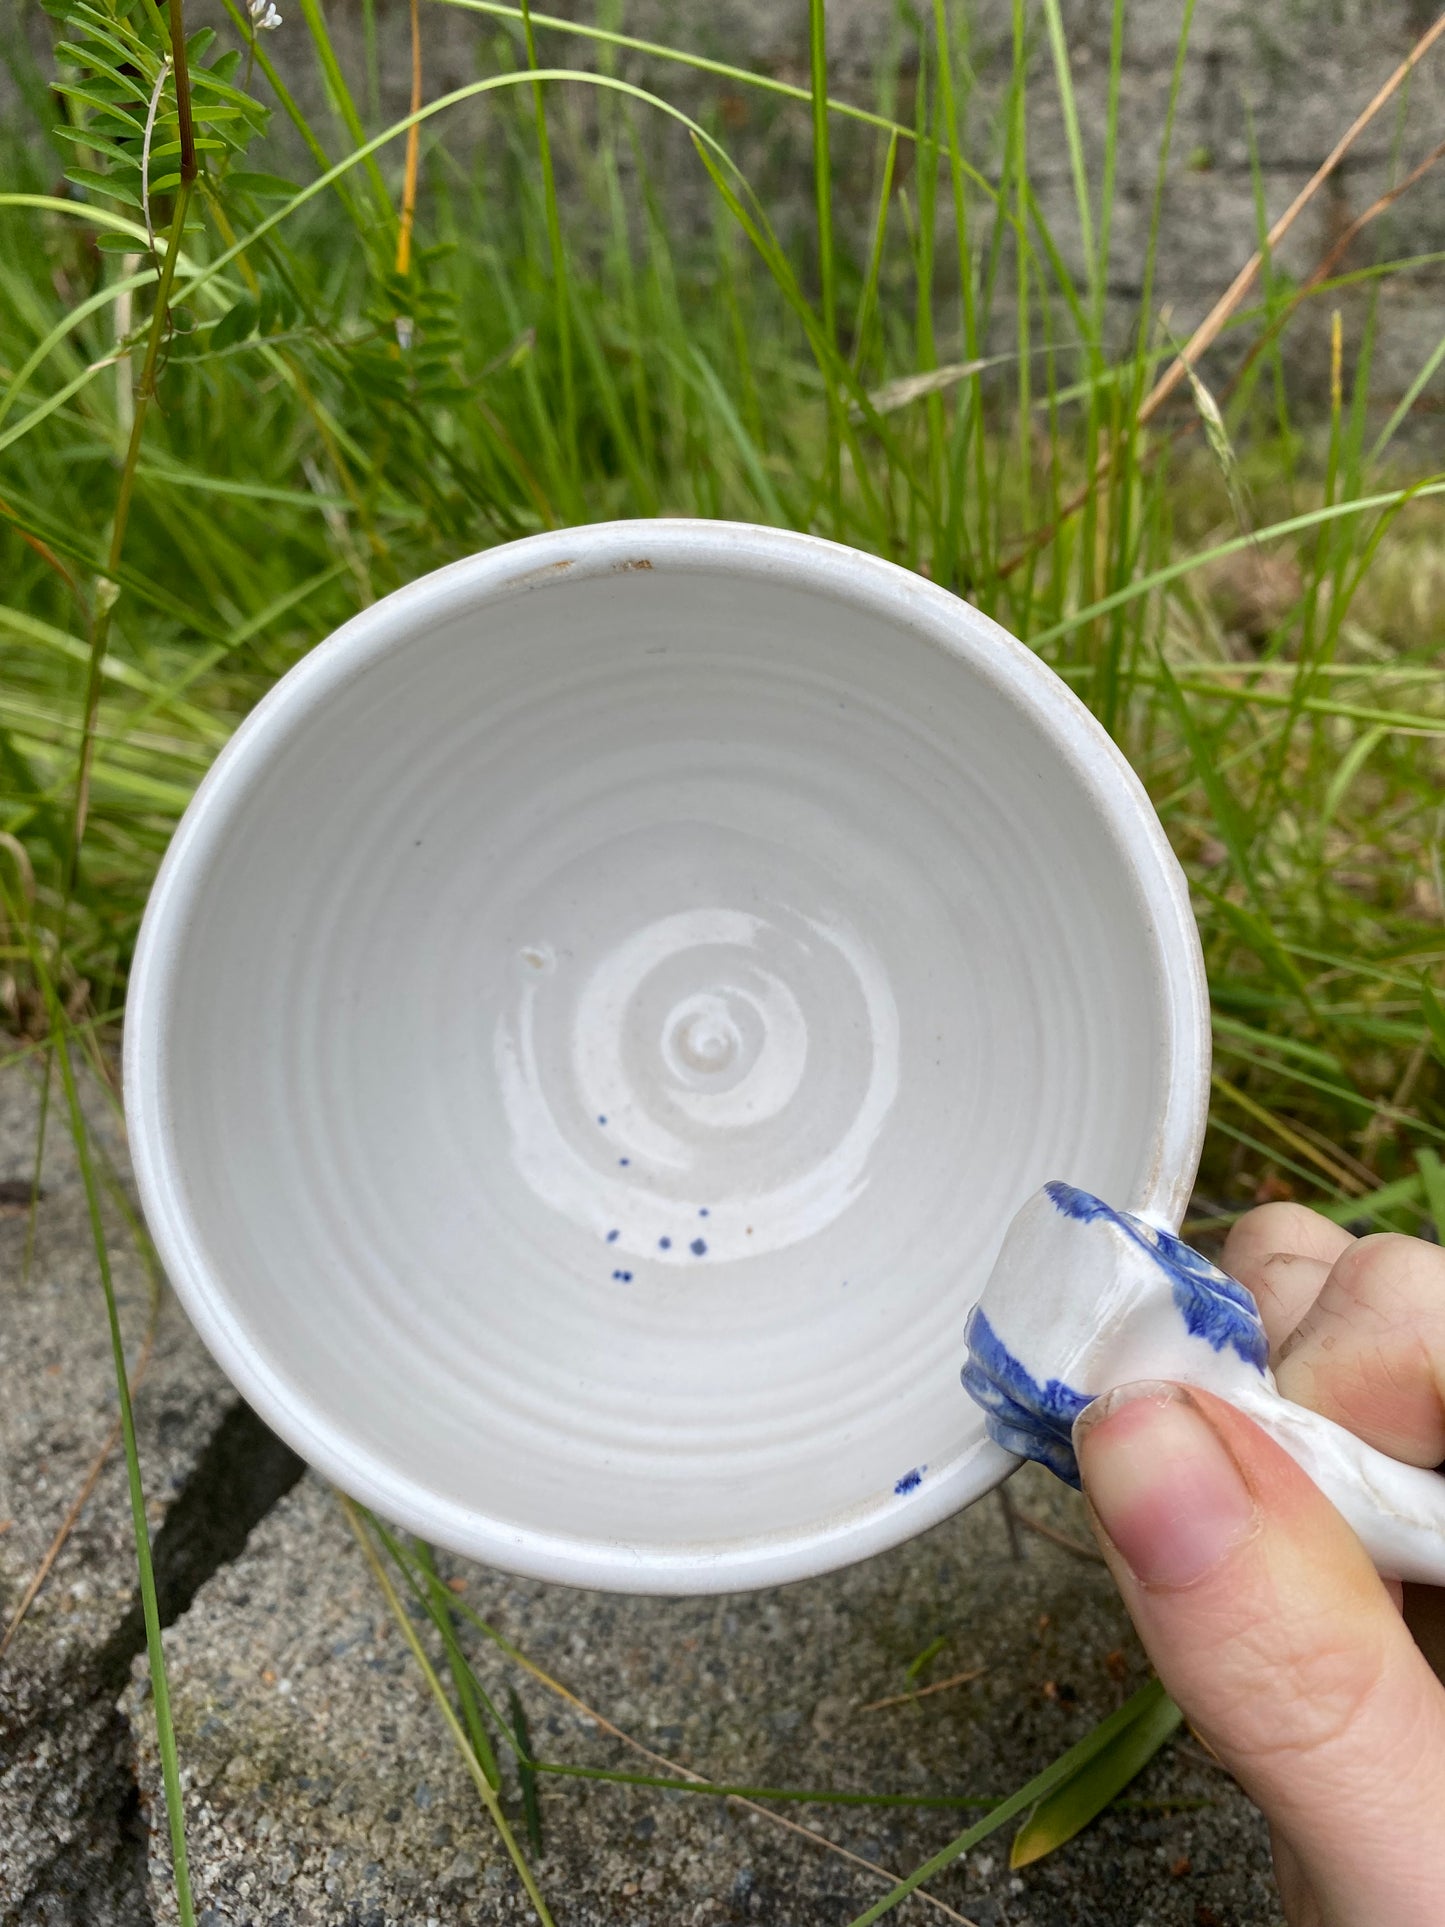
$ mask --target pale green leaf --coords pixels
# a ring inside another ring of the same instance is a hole
[[[1181,1712],[1156,1679],[1139,1695],[1137,1716],[1032,1810],[1015,1835],[1010,1855],[1010,1867],[1015,1869],[1033,1863],[1065,1844],[1093,1820],[1128,1785],[1177,1730],[1182,1720]]]

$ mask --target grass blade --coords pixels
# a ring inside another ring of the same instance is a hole
[[[826,0],[809,0],[809,40],[812,107],[812,144],[822,331],[829,351],[836,356],[837,339],[836,272],[832,212],[832,187],[827,80]],[[842,510],[838,399],[834,383],[829,379],[827,429],[826,482],[833,533],[842,534]]]
[[[457,1639],[451,1608],[451,1598],[439,1577],[431,1549],[423,1540],[413,1540],[416,1563],[421,1569],[427,1590],[426,1596],[431,1617],[441,1636],[473,1751],[489,1783],[494,1790],[500,1788],[500,1771],[482,1718],[473,1674]]]
[[[537,1778],[525,1712],[515,1688],[509,1687],[508,1700],[516,1746],[516,1758],[528,1839],[533,1852],[540,1855],[543,1850],[543,1836]]]
[[[1011,1870],[1032,1864],[1068,1842],[1112,1802],[1175,1733],[1182,1722],[1182,1714],[1156,1680],[1143,1692],[1136,1717],[1072,1776],[1042,1800],[1021,1825],[1012,1844],[1009,1863]]]
[[[1438,1241],[1445,1242],[1445,1167],[1437,1153],[1430,1149],[1422,1147],[1416,1150],[1416,1163],[1423,1190],[1426,1208],[1433,1223]]]
[[[301,11],[317,57],[327,97],[338,119],[358,150],[366,145],[365,131],[340,65],[319,0],[299,0]],[[389,230],[393,220],[391,201],[379,168],[370,151],[362,157],[375,199],[375,211]]]
[[[542,83],[539,77],[533,84],[534,121],[542,182],[545,219],[552,269],[554,316],[562,374],[563,404],[563,449],[569,473],[575,475],[578,463],[577,436],[577,410],[569,275],[556,188],[555,171]],[[520,0],[528,69],[540,73],[529,0]]]
[[[1141,597],[1148,596],[1212,563],[1269,540],[1276,540],[1330,523],[1400,506],[1409,502],[1445,494],[1445,479],[1435,477],[1402,489],[1351,498],[1298,514],[1163,565],[1079,610],[1031,638],[1031,646],[1041,653],[1051,644],[1091,621]]]
[[[1043,8],[1055,72],[1073,185],[1081,251],[1087,266],[1091,284],[1090,297],[1091,313],[1098,310],[1098,258],[1095,250],[1090,192],[1066,37],[1059,0],[1043,0]]]
[[[880,182],[870,255],[854,324],[854,350],[855,366],[861,369],[868,352],[871,332],[876,312],[896,166],[898,136],[896,132],[889,135]]]
[[[1313,1208],[1335,1223],[1344,1225],[1371,1221],[1386,1222],[1387,1215],[1409,1206],[1418,1206],[1423,1193],[1422,1177],[1418,1173],[1390,1183],[1364,1196],[1338,1200],[1317,1201]]]
[[[555,1927],[555,1923],[494,1791],[453,1709],[370,1537],[362,1510],[344,1494],[337,1494],[343,1513],[374,1574],[388,1608],[421,1671],[426,1684],[445,1721],[452,1738],[475,1785],[480,1798],[500,1836],[543,1927]]]
[[[1428,979],[1422,978],[1420,986],[1420,1002],[1434,1053],[1441,1063],[1445,1065],[1445,1004]]]
[[[190,1883],[184,1807],[151,1551],[128,1370],[109,1254],[109,1245],[101,1213],[100,1190],[69,1046],[69,1022],[41,956],[32,949],[32,963],[44,991],[74,1146],[81,1175],[109,1330],[128,1486],[158,1750],[165,1796],[177,1909],[181,1927],[195,1927],[195,1912]]]
[[[848,1923],[848,1927],[871,1927],[936,1875],[944,1871],[968,1851],[1022,1813],[1026,1813],[1072,1779],[1138,1719],[1141,1712],[1153,1704],[1162,1690],[1153,1680],[1049,1766],[918,1867],[877,1902]]]

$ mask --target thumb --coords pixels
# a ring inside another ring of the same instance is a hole
[[[1323,1494],[1280,1447],[1228,1403],[1193,1388],[1147,1382],[1120,1388],[1087,1408],[1074,1429],[1083,1483],[1106,1556],[1149,1654],[1190,1721],[1264,1810],[1326,1921],[1344,1927],[1439,1927],[1445,1876],[1445,1698],[1361,1546]]]

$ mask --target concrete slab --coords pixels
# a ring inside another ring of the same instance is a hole
[[[467,1601],[552,1676],[654,1753],[727,1784],[1003,1797],[1084,1732],[1147,1676],[1105,1572],[1023,1529],[1017,1558],[999,1505],[990,1501],[894,1554],[821,1580],[765,1593],[686,1602],[618,1598],[523,1582],[454,1561],[445,1563]],[[533,1916],[331,1492],[308,1476],[255,1531],[243,1556],[214,1578],[168,1636],[199,1900],[204,1927],[479,1927]],[[781,1927],[842,1927],[885,1889],[885,1880],[752,1810],[711,1798],[544,1777],[544,1851],[534,1866],[560,1927],[675,1927],[679,1923],[765,1922]],[[1278,1921],[1262,1824],[1231,1784],[1188,1746],[1174,1746],[1134,1787],[1135,1806],[1113,1813],[1053,1860],[1010,1876],[1005,1833],[936,1883],[937,1897],[983,1927],[1185,1927]],[[495,1700],[516,1683],[539,1757],[646,1773],[657,1770],[468,1632],[464,1640]],[[772,1811],[865,1860],[906,1871],[968,1823],[966,1814],[778,1804]],[[908,1661],[943,1635],[931,1679],[983,1666],[981,1679],[909,1704],[860,1710],[905,1688]],[[1019,1480],[1019,1504],[1075,1534],[1083,1529],[1073,1497],[1030,1473]],[[158,1923],[176,1919],[163,1871],[152,1861],[151,1906]],[[142,1780],[153,1811],[159,1790],[154,1749],[142,1739]],[[900,1917],[918,1923],[947,1916],[915,1899]],[[1208,1804],[1173,1812],[1155,1804],[1169,1799]],[[516,1783],[508,1778],[508,1805],[520,1827]],[[142,1692],[127,1708],[142,1735]]]
[[[0,1922],[9,1927],[137,1927],[146,1920],[145,1872],[149,1841],[140,1810],[131,1729],[118,1703],[143,1642],[128,1487],[119,1449],[109,1455],[94,1492],[0,1665]],[[114,1424],[117,1404],[109,1329],[79,1171],[59,1093],[53,1095],[33,1256],[25,1269],[27,1212],[14,1202],[0,1208],[0,1629],[7,1624]],[[113,1197],[104,1213],[127,1354],[134,1368],[153,1324],[153,1350],[135,1401],[160,1593],[166,1617],[183,1611],[202,1573],[243,1542],[249,1515],[270,1505],[277,1478],[293,1481],[300,1466],[242,1411],[167,1291],[155,1293],[123,1211]],[[41,1087],[29,1068],[17,1065],[0,1074],[0,1175],[8,1196],[31,1179]],[[124,1145],[115,1112],[93,1084],[85,1096],[99,1152],[124,1190]]]
[[[167,1295],[137,1407],[183,1772],[193,1876],[203,1927],[502,1927],[531,1911],[332,1495],[238,1405]],[[894,1553],[824,1579],[761,1594],[660,1602],[583,1593],[445,1562],[464,1599],[605,1719],[677,1766],[734,1784],[913,1795],[1003,1797],[1083,1733],[1147,1675],[1104,1569],[1009,1522],[991,1500]],[[0,1922],[5,1927],[148,1927],[176,1920],[122,1466],[116,1454],[0,1670]],[[717,1798],[547,1776],[542,1783],[544,1850],[533,1862],[560,1927],[654,1927],[733,1922],[844,1927],[886,1884],[858,1859],[905,1872],[967,1823],[967,1811],[787,1804],[763,1813]],[[1197,1927],[1278,1924],[1262,1823],[1229,1781],[1186,1744],[1173,1744],[1134,1786],[1132,1799],[1051,1860],[1011,1876],[1005,1833],[934,1883],[938,1901],[986,1927]],[[22,1280],[23,1212],[0,1218],[4,1396],[0,1411],[0,1604],[7,1618],[115,1414],[108,1339],[81,1187],[63,1127],[52,1132],[34,1265]],[[467,1631],[463,1632],[480,1674],[500,1701],[517,1685],[539,1756],[566,1763],[649,1772],[649,1763]],[[25,1177],[37,1119],[34,1083],[14,1070],[0,1076],[0,1179]],[[146,1276],[112,1207],[118,1292],[133,1354],[149,1317]],[[1086,1537],[1074,1496],[1030,1471],[1010,1487],[1019,1506],[1075,1537]],[[908,1662],[941,1637],[927,1681],[982,1666],[980,1679],[909,1703],[863,1710],[906,1688]],[[949,1917],[914,1898],[900,1920]],[[101,1132],[120,1172],[124,1150],[112,1123]]]

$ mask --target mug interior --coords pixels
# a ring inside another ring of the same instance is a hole
[[[797,1576],[897,1540],[975,1496],[1006,1469],[959,1383],[963,1326],[1015,1208],[1046,1179],[1061,1176],[1124,1207],[1167,1215],[1193,1171],[1204,1077],[1197,939],[1157,822],[1122,760],[1059,682],[977,612],[887,565],[799,537],[662,523],[546,536],[441,572],[364,614],[280,684],[219,762],[176,840],[148,915],[128,1022],[128,1105],[147,1210],[178,1288],[222,1363],[271,1423],[346,1487],[414,1529],[513,1569],[588,1583],[680,1590]]]

